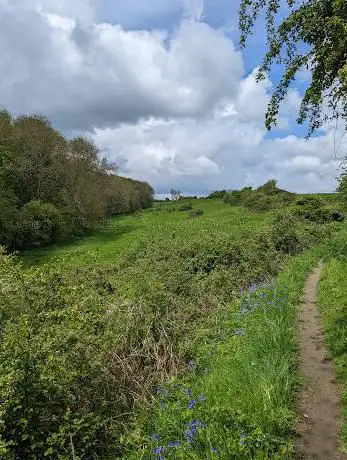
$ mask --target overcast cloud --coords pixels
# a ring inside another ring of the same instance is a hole
[[[292,89],[281,112],[277,134],[268,139],[264,127],[264,114],[272,83],[268,80],[257,85],[253,74],[245,75],[242,55],[228,36],[208,24],[208,18],[204,18],[204,5],[202,0],[159,1],[155,0],[130,1],[125,4],[107,1],[0,0],[0,103],[15,113],[42,113],[67,134],[83,133],[93,138],[106,155],[119,164],[121,173],[150,181],[158,193],[165,193],[172,187],[178,187],[187,193],[201,194],[215,189],[257,185],[270,178],[277,178],[281,186],[295,191],[329,191],[334,189],[337,163],[334,158],[333,143],[334,130],[329,128],[308,142],[297,136],[293,122],[301,95]],[[132,15],[137,15],[136,22],[146,24],[151,16],[181,17],[175,25],[158,30],[144,27],[133,30],[129,28]],[[346,145],[343,139],[340,149]]]

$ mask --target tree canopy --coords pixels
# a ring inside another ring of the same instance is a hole
[[[90,140],[80,137],[69,140],[53,128],[45,118],[38,116],[23,116],[15,118],[3,109],[0,113],[0,244],[12,250],[44,245],[85,233],[101,219],[116,214],[124,214],[150,205],[153,197],[153,189],[146,183],[129,179],[116,175],[116,165],[101,159],[98,149]]]
[[[309,125],[308,135],[310,135],[325,122],[332,119],[342,118],[347,122],[347,0],[241,0],[239,22],[241,33],[240,45],[244,48],[247,39],[253,30],[257,19],[261,13],[265,11],[267,39],[267,50],[257,76],[258,80],[264,79],[266,74],[274,64],[279,64],[283,70],[280,81],[273,93],[267,110],[265,125],[269,129],[276,124],[279,108],[298,72],[305,69],[310,73],[311,81],[308,85],[301,103],[297,121],[301,124],[307,121]],[[283,17],[284,8],[286,12]]]

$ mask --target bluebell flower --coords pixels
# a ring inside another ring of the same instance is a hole
[[[201,422],[197,419],[193,420],[192,422],[188,422],[187,425],[191,427],[198,426],[202,425],[201,424]]]
[[[250,292],[255,292],[257,290],[258,286],[257,284],[251,284],[253,285],[249,285],[248,288]]]
[[[157,387],[155,390],[157,394],[159,394],[165,397],[167,397],[169,393],[168,392],[167,390],[161,387]]]
[[[200,420],[196,419],[191,422],[189,422],[186,424],[190,427],[197,428],[195,427],[205,428],[206,426],[206,424],[202,423]]]
[[[212,453],[217,453],[218,452],[216,448],[214,447],[212,447],[211,450]]]
[[[187,407],[189,408],[187,409],[191,409],[197,404],[197,400],[194,399],[189,401]]]
[[[152,449],[153,453],[157,454],[161,454],[164,450],[164,447],[163,446],[159,446],[157,447]]]
[[[154,441],[160,441],[161,439],[161,438],[158,434],[154,433],[151,435],[151,439]]]
[[[180,441],[169,441],[168,446],[169,448],[178,447],[180,446]]]
[[[190,429],[186,430],[185,435],[185,437],[188,443],[191,444],[193,441],[195,437],[196,433],[196,429],[192,428],[194,429]]]
[[[192,394],[192,391],[189,387],[187,390],[187,393],[190,398]]]
[[[201,402],[205,402],[206,400],[205,395],[202,393],[201,392],[198,398]]]

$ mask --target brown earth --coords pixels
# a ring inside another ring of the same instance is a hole
[[[303,302],[300,309],[298,334],[299,340],[299,374],[303,380],[303,387],[299,394],[297,427],[298,437],[295,448],[297,458],[302,459],[332,460],[347,459],[347,456],[339,451],[339,432],[340,428],[339,393],[333,364],[326,353],[319,314],[316,304],[316,298],[317,284],[323,268],[321,263],[309,276],[305,286]]]

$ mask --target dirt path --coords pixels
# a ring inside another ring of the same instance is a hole
[[[298,410],[298,420],[297,424],[299,435],[296,445],[297,458],[304,459],[335,460],[347,458],[346,456],[338,451],[338,439],[340,424],[340,417],[338,403],[338,387],[332,362],[328,359],[325,351],[318,310],[316,306],[316,296],[317,284],[322,271],[322,264],[319,265],[308,278],[305,286],[303,302],[300,309],[299,324],[299,348],[300,352],[299,371],[303,379],[304,386],[299,395]]]

